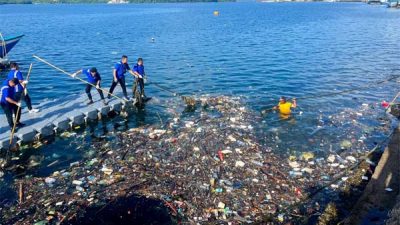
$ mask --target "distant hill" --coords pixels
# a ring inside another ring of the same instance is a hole
[[[53,3],[55,4],[60,3],[72,3],[70,4],[79,3],[106,3],[109,1],[107,0],[0,0],[0,4],[25,4],[46,3]],[[237,0],[128,0],[130,4],[131,3],[168,3],[187,2],[234,2]]]

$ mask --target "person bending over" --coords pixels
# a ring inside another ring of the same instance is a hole
[[[4,81],[1,87],[0,94],[0,105],[3,110],[11,130],[14,126],[13,113],[16,118],[16,126],[21,128],[24,124],[20,123],[19,121],[21,116],[20,113],[17,117],[17,107],[21,107],[21,103],[17,102],[15,96],[15,87],[18,83],[19,82],[17,78],[13,78],[13,79]]]
[[[91,84],[87,84],[86,87],[85,91],[87,95],[89,100],[88,105],[93,103],[92,95],[91,94],[91,90],[92,86],[95,86],[102,100],[104,105],[107,105],[103,93],[101,89],[101,77],[96,68],[95,67],[91,67],[93,68],[79,70],[73,74],[71,75],[74,77],[76,76],[80,73],[85,74],[87,78],[87,82]]]

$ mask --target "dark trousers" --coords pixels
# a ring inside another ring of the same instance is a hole
[[[138,78],[138,82],[141,92],[142,95],[144,95],[144,82],[143,78]]]
[[[123,91],[124,96],[127,98],[127,94],[125,82],[125,77],[121,77],[123,78],[118,78],[116,83],[113,79],[113,81],[110,88],[109,93],[111,93],[112,94],[115,88],[118,83],[120,84]],[[108,98],[111,98],[111,96],[112,95],[108,94]]]
[[[85,91],[90,101],[92,101],[92,96],[90,92],[92,87],[92,85],[87,84]],[[102,91],[103,90],[99,89],[96,88],[102,100],[104,100],[104,96]]]
[[[32,105],[30,97],[28,93],[24,94],[26,93],[23,91],[21,92],[16,92],[15,94],[15,98],[18,103],[21,100],[23,100],[26,104],[29,110],[32,110]]]
[[[1,104],[1,108],[2,108],[6,116],[8,123],[11,128],[13,128],[14,124],[13,118],[13,114],[16,115],[16,111],[17,107],[18,106],[12,105]],[[20,116],[20,114],[18,119],[17,117],[17,123],[19,122]]]

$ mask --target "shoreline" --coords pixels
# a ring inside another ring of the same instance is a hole
[[[391,139],[389,144],[385,149],[375,169],[375,170],[362,195],[358,200],[353,209],[349,217],[345,219],[344,224],[358,224],[374,220],[374,222],[380,221],[381,222],[385,222],[391,209],[392,210],[396,203],[396,199],[399,198],[400,173],[399,169],[400,167],[400,163],[398,160],[400,157],[400,126],[396,128],[396,129]]]
[[[87,4],[91,5],[102,4],[110,5],[139,4],[164,4],[195,3],[248,3],[250,2],[243,2],[235,0],[212,1],[189,1],[191,0],[183,1],[170,1],[166,2],[162,1],[156,1],[152,1],[148,2],[144,1],[131,2],[121,3],[107,3],[107,1],[101,2],[31,2],[33,1],[19,3],[15,2],[6,3],[0,2],[0,5],[70,5]],[[250,3],[368,3],[368,0],[296,0],[290,1],[280,0],[276,1],[272,0],[271,1],[265,0],[267,1],[255,1]],[[380,3],[383,4],[385,3]]]

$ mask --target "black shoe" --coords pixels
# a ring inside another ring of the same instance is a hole
[[[93,104],[93,100],[91,100],[87,102],[87,105]]]
[[[16,124],[16,127],[20,128],[25,126],[25,124],[24,123],[20,123],[20,122]]]

